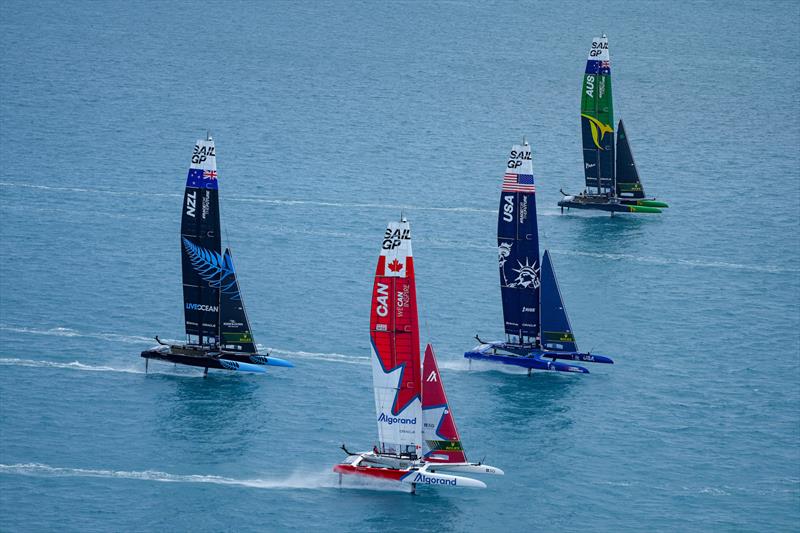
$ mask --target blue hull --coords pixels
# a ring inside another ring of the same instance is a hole
[[[535,370],[567,372],[588,374],[589,370],[581,366],[559,362],[558,359],[565,360],[609,364],[613,364],[613,360],[605,356],[579,352],[560,352],[537,349],[524,348],[504,343],[481,344],[471,351],[465,352],[464,356],[468,359],[480,360],[509,365]]]
[[[247,362],[202,354],[194,355],[189,355],[164,351],[157,349],[152,349],[141,352],[141,357],[148,359],[157,359],[162,361],[208,369],[216,369],[242,372],[259,373],[265,373],[266,371],[264,364]],[[238,355],[239,359],[248,356]],[[235,357],[238,354],[229,354]]]

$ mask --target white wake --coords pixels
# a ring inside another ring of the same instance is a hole
[[[336,474],[330,471],[296,472],[284,477],[274,478],[234,478],[214,475],[194,474],[175,474],[154,470],[135,471],[100,469],[92,469],[57,467],[39,463],[20,463],[16,464],[0,464],[0,474],[57,477],[84,477],[139,480],[153,482],[226,485],[262,489],[318,489],[339,488]],[[364,488],[382,490],[397,490],[404,491],[409,490],[400,484],[360,482],[354,483],[343,483],[342,488]]]

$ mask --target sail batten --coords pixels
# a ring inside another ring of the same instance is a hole
[[[217,345],[219,337],[220,283],[224,267],[221,246],[217,172],[214,140],[197,140],[194,150],[185,188],[181,226],[181,248],[185,328],[187,336],[196,336],[200,345]]]
[[[539,334],[539,294],[540,278],[538,230],[536,211],[535,188],[530,145],[526,144],[513,146],[506,163],[506,172],[503,179],[498,217],[498,256],[505,331],[508,336],[513,337],[520,343],[535,342]]]
[[[581,107],[581,121],[584,162],[585,182],[588,192],[600,194],[614,193],[614,125],[611,80],[610,58],[607,37],[594,37],[588,58],[582,86]]]

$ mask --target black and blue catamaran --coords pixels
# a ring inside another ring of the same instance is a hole
[[[585,190],[576,196],[561,192],[564,196],[558,204],[560,208],[595,209],[615,213],[661,213],[661,208],[667,208],[668,204],[645,196],[623,123],[619,121],[616,136],[616,158],[610,59],[607,36],[594,38],[589,54],[582,86],[581,111],[581,120],[585,183]]]
[[[181,228],[181,247],[185,328],[187,339],[186,344],[167,344],[156,338],[160,345],[140,353],[148,365],[151,359],[204,368],[206,373],[209,368],[237,371],[264,373],[264,365],[292,367],[290,362],[272,356],[259,354],[252,336],[230,249],[222,251],[217,172],[214,141],[210,136],[204,140],[198,140],[195,146],[184,195]]]
[[[523,141],[522,145],[514,145],[508,157],[503,183],[498,218],[498,254],[501,290],[506,337],[506,341],[484,342],[476,335],[480,344],[464,354],[466,358],[519,366],[527,369],[588,373],[586,368],[573,364],[562,363],[558,360],[604,363],[614,363],[609,357],[579,351],[562,298],[549,252],[545,250],[541,263],[539,259],[539,245],[534,180],[530,145]]]

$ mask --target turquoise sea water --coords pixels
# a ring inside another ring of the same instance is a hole
[[[792,531],[800,525],[800,193],[796,3],[632,2],[458,2],[154,3],[150,2],[0,3],[0,140],[0,529],[7,531],[77,530],[516,531]],[[404,208],[412,224],[423,337],[435,344],[448,394],[469,455],[507,471],[481,492],[423,488],[415,498],[387,484],[348,483],[340,490],[330,467],[343,458],[339,444],[366,450],[376,440],[368,336],[369,294],[382,231]],[[153,344],[152,335],[180,339],[182,323],[178,231],[182,191],[192,145],[210,129],[217,140],[222,212],[258,342],[298,365],[261,376],[209,373],[157,364],[147,376],[139,352]],[[464,362],[473,335],[500,337],[501,316],[494,239],[498,193],[506,150],[525,134],[533,146],[542,246],[550,248],[579,345],[616,358],[615,366],[591,366],[588,376],[518,373]],[[624,119],[646,190],[673,206],[660,216],[614,217],[588,213],[558,213],[558,190],[579,191],[582,179],[578,110],[580,82],[590,39],[603,30],[610,39],[616,115]]]

